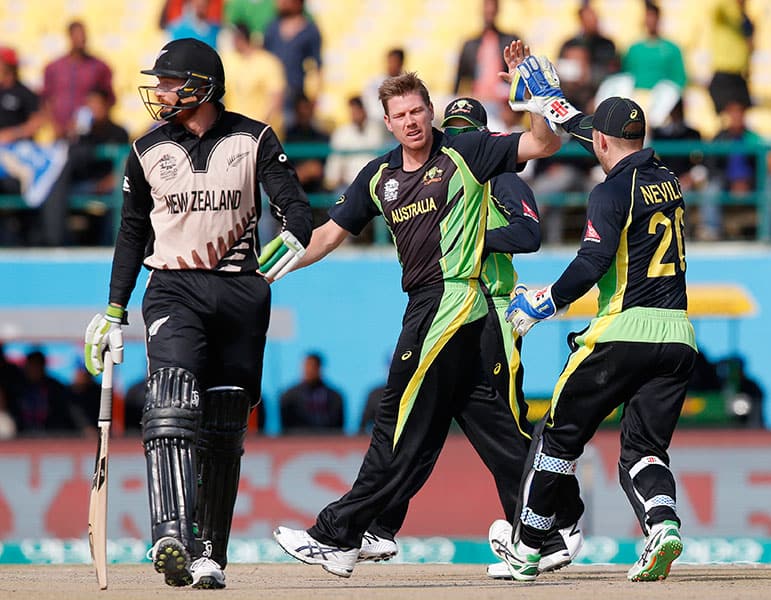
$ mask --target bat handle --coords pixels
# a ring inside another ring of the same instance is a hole
[[[113,399],[112,390],[113,366],[114,364],[109,350],[104,353],[104,368],[102,376],[100,402],[99,415],[98,419],[100,422],[105,421],[110,422],[112,418],[112,403]]]

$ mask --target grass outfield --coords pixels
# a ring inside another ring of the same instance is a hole
[[[261,599],[340,600],[507,599],[612,600],[618,598],[626,600],[670,598],[674,600],[740,599],[745,600],[766,600],[771,597],[771,566],[727,565],[704,566],[674,565],[668,579],[664,582],[632,583],[625,579],[626,567],[572,566],[558,572],[541,576],[535,583],[516,583],[487,579],[481,565],[445,564],[412,565],[406,564],[369,564],[359,566],[349,580],[329,575],[318,566],[298,564],[234,564],[227,568],[227,590],[210,592],[166,587],[149,565],[110,565],[108,590],[99,591],[92,568],[88,565],[0,565],[0,598],[26,600],[81,600],[110,598],[131,599],[183,597],[176,594],[212,595],[233,600]]]

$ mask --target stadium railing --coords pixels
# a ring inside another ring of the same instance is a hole
[[[693,207],[715,202],[721,206],[754,206],[757,211],[757,229],[756,240],[771,242],[771,187],[768,174],[767,156],[771,149],[771,143],[664,141],[655,141],[652,145],[658,155],[665,159],[671,156],[688,156],[696,154],[703,156],[727,156],[733,154],[743,154],[754,156],[756,179],[755,190],[742,194],[689,191],[685,193],[686,202]],[[110,210],[113,228],[116,233],[120,223],[120,208],[122,201],[121,186],[117,185],[113,192],[106,194],[71,194],[70,199],[70,208],[76,210],[89,210],[100,214]],[[309,143],[287,143],[284,148],[291,160],[327,157],[331,152],[329,144],[313,142]],[[580,193],[559,193],[538,195],[539,206],[585,206],[587,194]],[[98,147],[97,156],[113,160],[118,177],[122,174],[123,166],[131,146],[115,145],[106,145]],[[29,209],[21,195],[0,195],[0,211]],[[335,193],[313,193],[308,195],[312,208],[325,208],[333,205],[337,198]],[[383,220],[379,218],[374,223],[374,243],[379,244],[390,244],[390,235]],[[586,151],[578,144],[573,142],[563,145],[556,157],[586,157]],[[383,153],[392,147],[382,148]]]

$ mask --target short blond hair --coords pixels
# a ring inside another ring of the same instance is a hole
[[[412,93],[419,93],[427,107],[431,105],[430,95],[426,86],[423,81],[419,78],[415,72],[409,72],[396,76],[387,78],[380,86],[378,90],[379,98],[382,104],[385,115],[388,115],[388,101],[392,98],[406,95]]]

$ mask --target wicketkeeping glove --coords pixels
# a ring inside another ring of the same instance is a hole
[[[526,110],[543,115],[551,125],[564,123],[580,113],[570,102],[565,99],[555,67],[548,58],[541,56],[537,57],[529,56],[517,67],[517,71],[512,80],[510,100],[510,105],[513,110]],[[521,81],[523,80],[532,97],[524,103],[524,94]]]
[[[537,290],[529,290],[524,286],[516,286],[515,295],[511,301],[505,313],[505,317],[520,336],[524,336],[535,324],[543,320],[551,318],[564,313],[566,309],[557,310],[551,295],[551,286]]]
[[[305,253],[305,248],[295,237],[290,231],[283,231],[280,235],[275,238],[264,247],[261,254],[258,259],[260,266],[260,271],[267,278],[273,281],[278,280],[292,270],[292,269]]]
[[[103,314],[96,314],[90,322],[86,330],[85,337],[84,357],[87,370],[93,375],[97,375],[103,371],[103,356],[105,351],[109,349],[114,363],[119,364],[123,362],[123,347],[122,325],[127,324],[125,308],[109,305]]]

